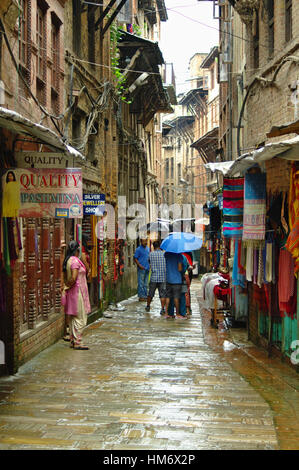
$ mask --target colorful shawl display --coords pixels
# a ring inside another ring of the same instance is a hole
[[[224,178],[223,195],[223,236],[229,238],[242,238],[243,222],[244,191],[244,177],[240,178]]]
[[[245,174],[244,201],[243,233],[243,241],[248,244],[254,244],[263,240],[265,240],[266,216],[266,173],[256,173],[254,174]]]

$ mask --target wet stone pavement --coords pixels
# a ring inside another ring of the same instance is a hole
[[[223,348],[224,339],[233,339],[209,326],[207,317],[200,310],[198,299],[200,295],[200,283],[196,280],[192,285],[192,317],[189,321],[172,320],[161,317],[158,296],[154,300],[149,313],[145,312],[145,305],[134,297],[122,303],[125,311],[111,312],[112,318],[103,318],[89,326],[85,332],[85,342],[91,349],[87,351],[73,351],[63,339],[21,367],[16,376],[0,378],[0,449],[20,449],[149,450],[192,450],[261,449],[299,448],[298,418],[297,414],[299,381],[296,373],[288,368],[276,378],[275,363],[264,365],[261,351],[247,343],[227,352]]]

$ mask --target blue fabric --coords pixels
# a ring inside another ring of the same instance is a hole
[[[241,243],[241,241],[236,239],[235,242],[235,248],[234,259],[232,277],[232,285],[235,286],[245,287],[245,283],[246,279],[245,280],[245,275],[240,273],[238,262],[238,251],[239,243]]]
[[[141,298],[147,298],[147,289],[149,273],[149,270],[142,270],[139,268],[137,269],[138,285],[138,297]]]
[[[245,176],[245,191],[244,189],[245,200],[255,200],[266,199],[266,175],[265,173],[255,174],[251,174],[247,173]]]
[[[147,270],[149,270],[149,254],[150,252],[148,247],[143,247],[141,244],[136,250],[134,255],[134,259],[137,259],[141,265],[142,266]]]
[[[180,263],[184,264],[184,257],[180,254],[176,254],[168,252],[167,252],[163,255],[165,256],[166,264],[166,279],[168,283],[173,284],[182,284],[182,274],[178,269],[178,263]]]
[[[152,252],[151,252],[149,256],[149,260],[151,271],[151,282],[166,282],[166,263],[165,259],[164,254],[161,250],[156,250]]]

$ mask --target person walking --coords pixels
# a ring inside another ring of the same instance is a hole
[[[166,270],[166,318],[174,318],[174,313],[172,314],[169,309],[170,301],[172,298],[176,309],[176,317],[179,319],[185,319],[185,317],[180,314],[180,300],[182,288],[183,274],[183,267],[184,259],[182,255],[183,254],[179,254],[170,252],[165,252]]]
[[[163,251],[160,248],[160,242],[156,240],[153,244],[154,251],[150,253],[149,257],[150,271],[151,269],[149,288],[147,300],[147,305],[145,309],[146,311],[150,311],[150,305],[153,298],[155,294],[156,289],[158,288],[159,295],[161,304],[161,309],[160,314],[165,315],[166,294],[166,263]]]
[[[180,319],[186,319],[189,317],[188,312],[187,296],[188,290],[188,282],[187,278],[189,279],[186,273],[187,273],[189,267],[189,263],[187,258],[183,255],[183,260],[182,265],[183,263],[182,276],[182,286],[180,299],[179,303],[180,307]],[[169,304],[168,313],[170,316],[174,316],[174,300],[172,297]]]
[[[147,288],[149,273],[149,256],[150,252],[147,243],[147,239],[142,239],[140,246],[136,250],[134,254],[134,261],[137,266],[138,286],[138,293],[139,301],[147,301]]]
[[[67,252],[63,263],[64,283],[63,296],[65,299],[64,303],[65,307],[65,312],[69,319],[69,323],[71,347],[80,350],[90,349],[82,343],[82,339],[83,331],[87,323],[87,314],[91,311],[90,306],[88,290],[86,278],[86,268],[84,264],[79,258],[79,244],[76,240],[69,241]]]
[[[191,290],[191,284],[193,277],[193,271],[194,267],[193,260],[193,256],[192,252],[188,253],[183,253],[183,255],[187,260],[189,265],[186,273],[185,274],[185,278],[187,285],[187,291],[185,295],[186,297],[186,303],[187,315],[190,316],[192,315],[191,304],[191,293],[190,288]]]

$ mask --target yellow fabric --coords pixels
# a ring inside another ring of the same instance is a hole
[[[2,213],[2,217],[19,217],[20,201],[20,189],[19,182],[15,181],[11,181],[4,184],[3,190]]]

